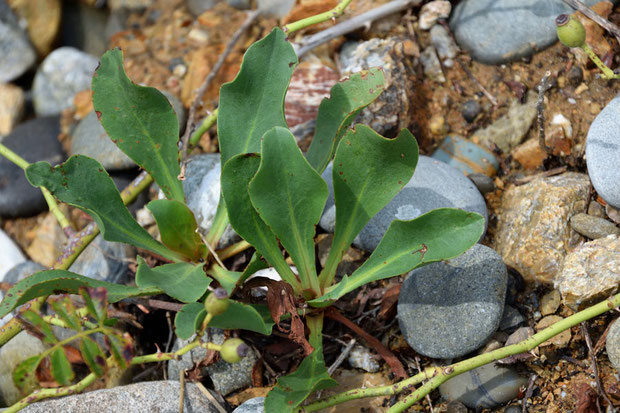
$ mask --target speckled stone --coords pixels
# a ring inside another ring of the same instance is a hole
[[[536,109],[536,92],[530,91],[527,95],[526,104],[522,104],[517,98],[512,102],[507,114],[501,117],[485,128],[475,132],[470,140],[479,141],[479,143],[492,149],[493,144],[506,153],[510,152],[514,148],[521,143],[531,126],[537,114]]]
[[[586,237],[592,239],[596,239],[603,238],[610,235],[620,235],[620,229],[613,223],[603,218],[581,213],[571,216],[570,222],[571,228]]]
[[[533,54],[555,43],[557,38],[554,20],[559,14],[565,13],[569,14],[573,12],[572,8],[560,0],[466,0],[458,3],[453,10],[450,21],[451,28],[459,45],[475,59],[481,62],[491,64],[498,64],[516,60]],[[592,6],[601,0],[584,0],[585,5]]]
[[[447,359],[459,357],[471,352],[483,346],[499,327],[503,312],[507,281],[507,270],[500,256],[493,249],[477,244],[461,256],[451,260],[433,263],[412,271],[402,285],[397,308],[400,328],[406,340],[416,352],[432,358]]]
[[[610,328],[607,335],[606,342],[606,350],[610,361],[618,373],[620,373],[620,321],[616,320]]]
[[[265,397],[259,397],[248,400],[236,408],[232,413],[265,413],[264,407],[264,403]]]
[[[536,179],[524,185],[509,187],[503,194],[501,207],[498,214],[498,227],[495,236],[495,249],[503,258],[505,263],[519,271],[525,282],[550,284],[557,273],[561,270],[564,258],[580,239],[579,235],[567,225],[570,217],[584,210],[589,190],[589,178],[583,174],[570,172],[556,176]]]
[[[604,299],[617,292],[620,286],[620,236],[612,235],[607,237],[588,242],[578,247],[566,257],[562,270],[555,279],[555,286],[561,293],[564,304],[575,310],[578,310]]]
[[[620,169],[617,162],[620,158],[620,97],[616,97],[600,112],[589,128],[586,143],[586,159],[590,178],[594,187],[599,195],[608,203],[616,208],[620,208]]]
[[[434,209],[444,207],[452,207],[478,213],[487,219],[487,211],[484,199],[474,184],[460,171],[444,163],[425,156],[420,156],[416,170],[412,178],[398,194],[378,213],[369,222],[362,230],[354,241],[354,245],[361,249],[368,251],[373,251],[379,243],[393,219],[410,220]],[[330,193],[324,212],[319,224],[327,232],[333,233],[335,226],[335,206],[333,198],[332,169],[331,163],[322,174],[323,179],[327,181]]]
[[[61,398],[54,398],[45,400],[26,407],[21,411],[27,413],[43,413],[56,412],[89,413],[95,410],[99,413],[117,413],[121,412],[142,413],[179,413],[180,383],[177,381],[153,381],[151,382],[142,382],[129,385],[93,391]],[[195,384],[186,382],[184,392],[184,412],[218,413],[221,411],[213,405],[209,401]]]
[[[412,73],[412,65],[408,57],[403,54],[402,39],[395,37],[385,39],[375,38],[362,42],[351,42],[344,44],[339,55],[340,71],[342,76],[353,74],[374,67],[381,67],[385,77],[385,89],[374,102],[362,111],[356,121],[369,126],[382,135],[395,136],[401,129],[410,125],[411,121],[410,111],[412,108],[409,96],[413,95],[414,87]]]

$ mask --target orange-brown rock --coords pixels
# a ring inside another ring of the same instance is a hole
[[[31,41],[40,57],[46,56],[52,49],[53,44],[57,36],[60,25],[61,17],[61,4],[60,0],[7,0],[10,7],[15,11],[18,16],[26,21],[27,25],[27,30]]]

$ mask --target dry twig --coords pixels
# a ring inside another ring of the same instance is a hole
[[[611,406],[611,411],[614,412],[613,404],[606,393],[601,381],[600,378],[598,367],[596,354],[593,349],[591,339],[585,322],[582,322],[580,326],[588,348],[592,366],[593,373],[595,377],[597,390],[598,394],[608,403],[608,406]],[[598,397],[597,399],[597,407],[599,404]]]
[[[552,149],[546,145],[545,136],[545,127],[544,104],[544,95],[546,91],[550,88],[550,82],[551,72],[547,71],[543,77],[538,87],[538,97],[536,107],[538,115],[537,117],[539,133],[539,144],[540,148],[550,155],[553,153]]]

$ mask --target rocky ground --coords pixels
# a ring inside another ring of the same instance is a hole
[[[312,137],[318,104],[339,78],[375,65],[385,70],[387,90],[357,119],[390,138],[405,126],[415,133],[422,155],[414,176],[399,195],[367,225],[346,255],[338,273],[349,274],[372,252],[392,219],[410,219],[437,207],[456,207],[484,214],[488,228],[480,243],[458,259],[429,265],[397,278],[363,287],[336,304],[343,314],[393,352],[412,375],[425,366],[445,364],[520,341],[570,315],[617,292],[620,281],[620,131],[620,80],[601,80],[600,73],[581,51],[558,45],[553,20],[560,13],[573,13],[561,0],[501,0],[417,1],[405,9],[307,52],[295,72],[285,104],[287,120],[304,150]],[[245,50],[277,24],[302,18],[333,7],[337,0],[260,1],[235,0],[0,0],[0,141],[28,160],[60,163],[72,154],[86,154],[101,161],[121,189],[138,173],[137,167],[111,143],[92,110],[90,79],[101,54],[110,47],[122,47],[127,72],[134,82],[153,86],[165,92],[182,123],[199,87],[244,19],[247,9],[259,7],[264,12],[240,39],[208,90],[198,111],[199,117],[216,107],[219,85],[234,78]],[[448,381],[412,410],[456,413],[475,411],[520,412],[612,412],[620,406],[620,327],[615,310],[563,333],[528,354],[477,369]],[[271,337],[242,332],[241,336],[254,351],[241,364],[231,365],[203,351],[188,352],[182,360],[137,368],[95,384],[97,389],[131,383],[131,390],[105,390],[34,405],[26,411],[65,411],[104,402],[108,411],[178,409],[178,381],[180,369],[191,369],[190,379],[202,381],[215,398],[208,400],[194,383],[186,389],[186,408],[203,411],[229,410],[248,400],[266,395],[278,377],[298,367],[302,350],[277,330]],[[4,289],[38,270],[52,266],[67,239],[47,209],[41,193],[30,186],[19,168],[0,158],[0,285]],[[325,328],[325,358],[330,366],[345,352],[333,375],[344,389],[393,383],[394,375],[369,342],[330,319]],[[198,153],[188,165],[185,194],[203,232],[209,229],[218,200],[220,165],[215,129],[203,135]],[[138,300],[117,305],[127,330],[135,337],[140,354],[178,347],[170,331],[169,313]],[[69,269],[93,278],[120,283],[133,282],[136,250],[98,238]],[[0,350],[0,400],[8,405],[19,399],[9,373],[17,361],[43,351],[40,340],[23,333]],[[589,44],[611,68],[620,64],[618,40],[582,15]],[[325,263],[334,225],[333,198],[329,198],[316,239],[319,261]],[[550,87],[543,99],[546,150],[540,146],[537,120],[538,83],[550,71]],[[356,401],[336,408],[341,412],[383,412],[393,399]],[[606,1],[589,0],[584,2],[612,23],[620,23],[620,7]],[[157,231],[142,205],[158,194],[154,189],[129,208],[149,231]],[[388,1],[353,0],[340,22],[366,12]],[[62,206],[78,229],[91,219],[81,211]],[[294,36],[292,43],[334,25],[329,21]],[[246,252],[226,263],[240,269],[250,257]],[[211,331],[213,341],[223,340],[227,332]],[[234,242],[236,235],[229,230],[222,243]],[[238,412],[260,412],[255,403]]]

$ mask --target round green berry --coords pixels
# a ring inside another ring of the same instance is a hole
[[[563,14],[562,14],[557,17],[555,21],[557,34],[560,41],[565,45],[569,47],[580,47],[584,45],[586,36],[585,29],[581,22],[577,18]]]
[[[224,313],[228,308],[230,304],[230,301],[225,290],[220,288],[218,288],[212,293],[207,296],[204,303],[206,311],[211,315],[216,316]]]
[[[220,354],[223,360],[229,363],[236,363],[242,360],[242,358],[246,356],[249,350],[249,348],[242,340],[237,338],[233,338],[225,341],[221,347]]]

